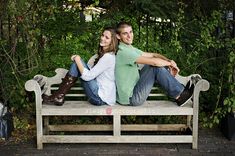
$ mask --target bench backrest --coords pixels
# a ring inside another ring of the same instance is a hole
[[[80,81],[78,80],[76,84],[72,87],[68,94],[66,94],[65,100],[73,101],[75,100],[79,100],[84,101],[82,100],[87,100],[87,98],[83,88],[81,85]],[[168,95],[167,97],[166,95],[163,91],[163,90],[159,88],[160,87],[156,85],[156,86],[153,87],[150,94],[149,95],[148,100],[163,100],[168,99]],[[59,86],[59,84],[55,84],[50,87],[51,90],[51,94],[52,93],[57,90],[58,90]]]
[[[62,78],[65,76],[68,71],[68,70],[61,68],[55,69],[56,75],[52,77],[46,77],[42,75],[36,75],[33,80],[28,80],[31,81],[37,81],[37,82],[41,88],[42,89],[34,89],[39,91],[41,95],[45,93],[45,94],[49,95],[54,92],[53,91],[58,89],[59,84],[62,82]],[[87,100],[86,96],[85,96],[83,88],[82,88],[80,83],[79,80],[75,86],[71,88],[71,91],[67,94],[66,98],[72,100]],[[148,100],[164,99],[168,99],[170,97],[168,97],[164,94],[163,90],[159,89],[159,87],[158,86],[154,86],[152,90],[150,96],[149,94]],[[197,74],[192,74],[192,75],[185,77],[178,75],[176,77],[177,80],[184,85],[189,81],[199,81],[201,78],[201,76]],[[204,83],[204,88],[200,88],[203,90],[205,90],[210,87],[208,82],[201,82]],[[30,89],[29,90],[33,88],[32,86],[28,88]],[[34,86],[37,87],[39,86]]]

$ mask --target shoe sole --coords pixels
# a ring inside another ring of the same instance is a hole
[[[43,105],[56,105],[52,102],[46,101],[48,102],[42,102]]]
[[[193,95],[191,97],[182,104],[181,105],[177,105],[181,107],[185,105],[192,99]]]
[[[58,103],[49,101],[45,101],[41,104],[46,105],[52,105],[61,106],[65,103]]]

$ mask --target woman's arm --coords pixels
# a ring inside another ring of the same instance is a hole
[[[95,59],[99,56],[96,54],[94,55],[88,60],[87,64],[90,69],[94,66]]]
[[[73,55],[71,58],[71,60],[75,61],[79,70],[82,76],[83,70],[84,72],[84,67],[81,61],[81,59],[79,55]]]
[[[110,67],[110,66],[115,64],[115,60],[113,59],[112,55],[108,55],[106,54],[101,58],[100,59],[94,67],[89,70],[85,68],[84,67],[82,63],[81,62],[81,58],[77,56],[74,58],[76,63],[77,63],[79,70],[81,74],[81,78],[86,81],[89,81],[94,79],[99,75],[101,74]]]

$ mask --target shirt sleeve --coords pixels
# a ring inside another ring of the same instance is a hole
[[[137,48],[134,48],[136,53],[140,55],[142,55],[143,51]]]
[[[114,60],[110,58],[113,56],[105,54],[98,62],[94,67],[89,70],[85,68],[84,69],[84,70],[81,77],[83,80],[88,81],[95,79],[95,78],[109,68],[112,63],[116,63],[112,61]]]
[[[90,70],[94,65],[94,63],[95,59],[99,56],[96,54],[92,56],[89,60],[87,64]]]
[[[142,55],[142,51],[136,48],[131,48],[133,49],[130,49],[122,51],[122,62],[125,64],[134,65],[138,57]]]

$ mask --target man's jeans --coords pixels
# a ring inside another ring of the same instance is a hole
[[[168,69],[164,67],[157,67],[146,65],[141,69],[140,74],[140,78],[134,88],[132,97],[130,99],[130,105],[135,106],[142,105],[146,100],[149,95],[154,83],[158,83],[161,87],[163,89],[168,93],[168,95],[174,98],[175,98],[181,94],[184,89],[184,86],[177,81],[170,73]]]
[[[88,100],[91,104],[99,106],[102,105],[107,104],[99,97],[98,93],[98,89],[99,89],[96,79],[94,79],[89,81],[85,81],[80,78],[82,86],[84,89],[85,93],[88,98]],[[78,68],[76,63],[74,61],[71,65],[69,72],[70,75],[74,77],[80,77],[81,75],[81,74]],[[82,61],[84,68],[85,68],[89,69],[86,63],[82,60]]]

